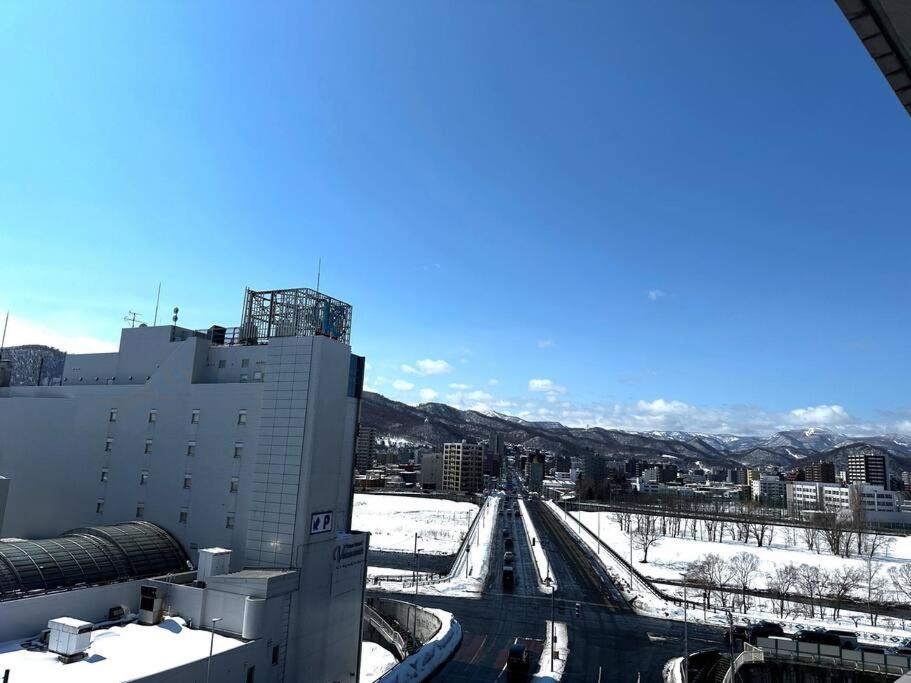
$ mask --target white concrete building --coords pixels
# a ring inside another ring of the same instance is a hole
[[[294,571],[296,587],[290,594],[281,644],[279,673],[269,681],[351,681],[357,676],[368,535],[350,530],[355,431],[363,379],[363,358],[352,355],[348,340],[351,310],[348,305],[311,290],[247,291],[241,327],[198,332],[173,325],[123,329],[118,352],[67,356],[61,385],[0,387],[0,477],[6,478],[6,510],[0,517],[0,537],[48,538],[76,527],[144,520],[160,526],[178,540],[195,564],[199,548],[220,547],[232,549],[230,568]],[[0,622],[7,604],[0,601]]]
[[[837,484],[818,482],[787,482],[787,501],[789,508],[796,510],[853,510],[858,504],[865,513],[893,513],[901,511],[902,496],[900,492],[886,490],[881,486],[865,484],[853,484],[845,486]]]
[[[480,492],[483,487],[483,467],[484,445],[469,443],[463,441],[459,443],[445,443],[443,449],[443,471],[442,480],[443,490],[465,492]]]
[[[750,485],[752,497],[753,501],[760,501],[775,504],[780,503],[782,507],[787,499],[787,482],[776,477],[766,476],[761,476],[758,478],[753,478]]]

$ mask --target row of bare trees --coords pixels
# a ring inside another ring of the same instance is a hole
[[[819,512],[816,518],[818,526],[796,527],[777,527],[768,519],[758,517],[751,521],[733,521],[715,518],[698,519],[671,515],[659,511],[655,514],[645,514],[622,511],[611,512],[612,519],[628,534],[632,528],[635,545],[646,552],[662,537],[683,538],[713,542],[723,542],[727,539],[734,542],[753,543],[758,547],[768,546],[777,540],[789,548],[805,545],[808,550],[844,557],[858,556],[862,558],[880,557],[887,554],[895,538],[867,525],[861,510],[849,515],[845,510]]]
[[[854,607],[859,602],[872,606],[891,600],[897,596],[902,600],[911,599],[911,563],[891,568],[888,572],[884,571],[884,564],[867,556],[859,567],[844,565],[831,569],[812,564],[790,562],[776,565],[771,572],[761,572],[758,556],[748,552],[741,552],[728,559],[712,553],[688,564],[685,574],[688,585],[701,591],[705,607],[712,608],[713,601],[723,609],[740,609],[744,614],[758,598],[748,595],[757,585],[759,578],[766,577],[766,587],[772,598],[775,610],[781,618],[793,615],[825,619],[829,608],[832,619],[838,619],[845,605],[850,602]],[[872,626],[877,624],[879,615],[870,610],[868,617]]]

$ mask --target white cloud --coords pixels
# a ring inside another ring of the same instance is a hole
[[[444,360],[423,359],[415,362],[414,365],[403,364],[400,366],[402,371],[409,374],[413,374],[423,376],[445,374],[452,371],[452,366]]]
[[[74,354],[116,352],[119,347],[118,343],[107,340],[98,339],[87,335],[69,334],[61,329],[51,328],[10,314],[5,342],[5,346],[15,346],[27,344],[37,344],[49,346]],[[2,320],[0,320],[0,331],[2,331]]]
[[[445,395],[447,403],[457,408],[465,410],[477,410],[479,411],[490,410],[489,402],[493,399],[493,395],[481,390],[476,390],[465,392],[456,392]]]
[[[537,348],[542,349],[550,348],[554,346],[554,343],[552,339],[537,340]]]
[[[499,384],[499,380],[494,378],[490,378],[492,379],[488,379],[487,384],[490,386],[495,386]]]
[[[647,296],[650,301],[657,301],[658,299],[666,296],[666,292],[662,290],[658,289],[652,289],[647,292]]]
[[[555,384],[551,379],[531,379],[528,384],[528,390],[532,392],[544,392],[565,393],[567,389],[563,386]]]
[[[392,386],[395,390],[402,391],[411,391],[415,386],[413,383],[405,381],[406,380],[397,379],[392,382]]]
[[[847,424],[854,420],[841,405],[826,405],[821,405],[795,409],[789,412],[795,424],[800,425],[826,425],[826,426]]]
[[[449,388],[457,390],[463,390],[470,389],[471,385],[460,383],[449,383]]]
[[[438,396],[438,393],[432,389],[428,388],[422,388],[419,392],[420,398],[422,402],[430,402]]]

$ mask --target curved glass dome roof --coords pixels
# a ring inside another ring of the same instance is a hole
[[[87,585],[143,578],[185,571],[189,568],[188,558],[179,543],[164,529],[148,522],[136,521],[110,526],[88,527],[73,530],[58,538],[39,540],[9,540],[0,542],[0,600],[15,598],[37,592],[45,592]]]

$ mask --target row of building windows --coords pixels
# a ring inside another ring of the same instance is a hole
[[[229,493],[237,493],[239,490],[239,477],[232,477],[229,483]],[[149,471],[145,470],[140,472],[139,485],[143,486],[147,485],[150,475]],[[104,483],[109,481],[110,468],[103,468],[101,471],[100,481]],[[192,488],[192,475],[184,475],[183,488],[188,489]]]
[[[247,424],[247,409],[242,409],[238,411],[236,423],[239,427]],[[199,424],[201,411],[198,408],[191,411],[190,424]],[[109,422],[116,422],[118,418],[118,408],[111,408],[109,414]],[[157,410],[154,409],[149,411],[148,418],[149,423],[157,423]]]
[[[243,455],[244,446],[243,442],[235,442],[233,448],[233,457],[238,458]],[[197,442],[192,440],[187,442],[186,452],[186,456],[194,456],[196,452]],[[144,454],[152,454],[153,439],[146,439],[144,446]],[[109,437],[105,439],[104,452],[112,452],[114,439]]]
[[[233,529],[235,525],[235,513],[228,513],[226,516],[225,528],[229,529]],[[142,503],[137,503],[135,515],[136,519],[143,519],[145,515],[145,505]],[[178,522],[185,525],[188,521],[188,509],[181,509],[179,512]],[[103,514],[105,502],[104,498],[98,498],[96,502],[96,514]]]

